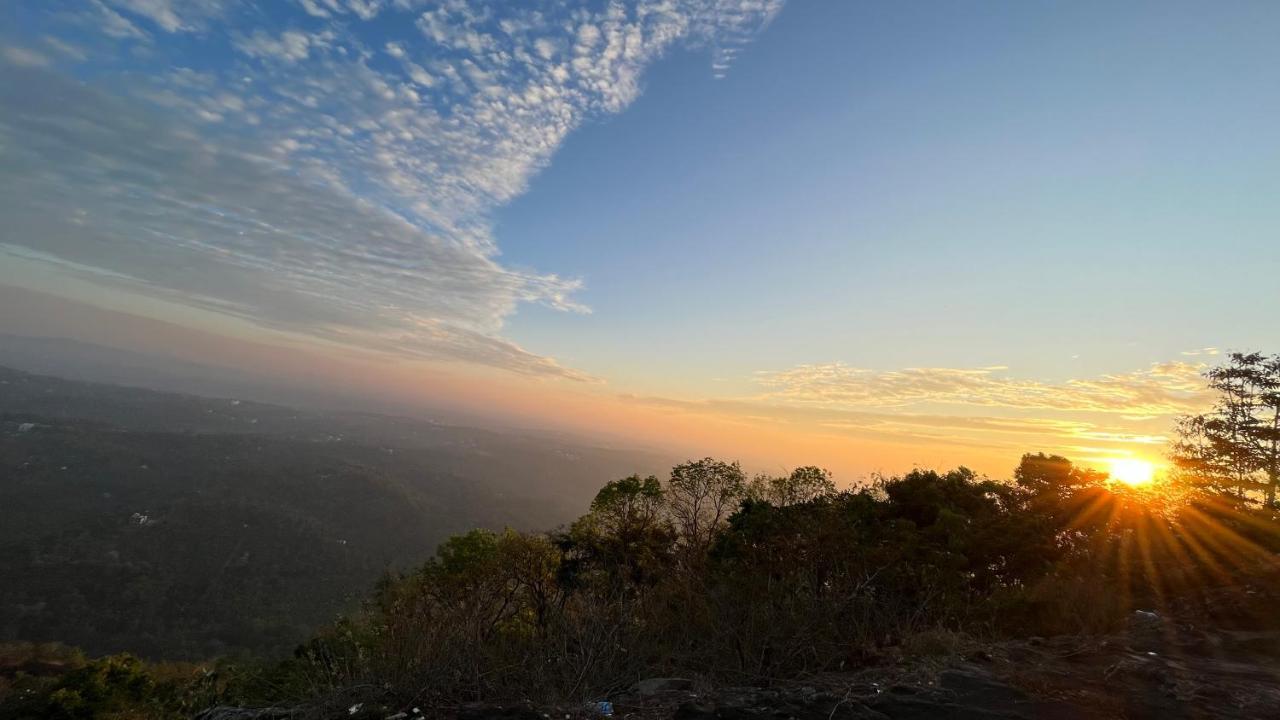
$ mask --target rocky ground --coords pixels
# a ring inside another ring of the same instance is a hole
[[[722,688],[700,692],[682,680],[651,681],[614,700],[614,717],[686,720],[840,720],[1026,719],[1073,720],[1110,718],[1175,720],[1179,719],[1280,718],[1280,631],[1203,630],[1194,626],[1167,621],[1153,613],[1136,612],[1126,633],[1098,638],[1065,637],[1021,640],[972,647],[953,658],[814,678],[805,684],[766,688]]]
[[[889,662],[853,672],[824,675],[769,687],[710,687],[682,678],[652,678],[608,699],[613,718],[632,720],[1081,720],[1280,719],[1280,631],[1207,629],[1139,610],[1132,615],[1126,632],[1110,636],[1037,638],[986,644],[968,643],[936,657]],[[445,711],[423,708],[417,713],[374,712],[363,707],[342,716],[391,720],[412,720],[429,715],[466,720],[581,720],[604,717],[599,706],[537,707],[526,705],[473,704]],[[296,712],[218,708],[204,715],[202,720],[249,720],[270,717],[296,717]]]
[[[1114,636],[1037,638],[968,647],[954,656],[811,678],[802,683],[766,688],[701,688],[688,679],[653,678],[612,699],[613,717],[640,720],[937,720],[1229,719],[1280,719],[1280,631],[1206,630],[1139,611],[1133,614],[1128,631]],[[591,717],[591,709],[476,706],[460,709],[459,720],[506,717],[533,720]]]

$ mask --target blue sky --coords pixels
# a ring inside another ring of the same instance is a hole
[[[1279,6],[1273,3],[791,2],[776,0],[647,0],[535,4],[359,0],[280,1],[97,0],[12,4],[0,38],[0,209],[11,219],[0,236],[1,281],[90,300],[127,295],[159,316],[182,309],[326,347],[358,348],[401,360],[474,369],[673,412],[835,433],[833,442],[901,435],[904,443],[962,442],[1014,417],[1048,433],[1046,442],[1098,455],[1129,452],[1202,398],[1190,382],[1218,348],[1276,348],[1280,211]],[[920,434],[937,417],[971,419],[970,426]]]
[[[963,4],[814,3],[788,6],[721,82],[697,72],[697,55],[670,57],[652,70],[645,94],[627,113],[576,133],[530,191],[498,214],[506,253],[521,262],[553,254],[555,266],[588,279],[582,298],[598,312],[587,321],[535,312],[514,319],[512,333],[531,343],[552,332],[562,352],[604,363],[648,365],[637,349],[666,341],[689,348],[711,373],[824,359],[880,367],[928,363],[968,365],[1009,364],[1066,374],[1145,362],[1208,342],[1272,343],[1268,302],[1278,299],[1268,280],[1276,271],[1280,138],[1271,121],[1277,111],[1274,5],[1217,9],[1126,4],[1126,9],[1023,2],[978,13]],[[1229,273],[1255,289],[1251,308],[1214,294]],[[1236,316],[1228,339],[1221,317]]]

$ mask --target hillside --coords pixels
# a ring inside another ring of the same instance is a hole
[[[474,527],[547,527],[568,520],[586,503],[596,479],[661,462],[643,454],[367,414],[332,415],[234,399],[217,399],[63,380],[0,368],[0,640],[63,641],[100,653],[128,650],[149,657],[207,657],[242,651],[282,653],[364,595],[385,569],[410,567],[427,559],[446,536]]]
[[[381,581],[358,611],[322,628],[287,658],[223,658],[215,662],[148,664],[126,654],[91,659],[65,646],[13,645],[0,651],[0,711],[3,719],[125,717],[266,720],[345,717],[354,720],[454,720],[622,717],[637,720],[779,719],[831,720],[1235,718],[1274,718],[1280,635],[1272,600],[1280,591],[1280,522],[1274,509],[1218,494],[1127,487],[1060,457],[1028,453],[1007,483],[983,478],[963,468],[944,473],[919,470],[855,490],[838,491],[821,469],[806,465],[785,476],[745,477],[738,465],[708,458],[673,466],[667,479],[634,476],[606,483],[576,522],[548,533],[474,530],[449,538],[430,561]],[[204,567],[214,593],[230,588],[251,561],[233,546],[224,565]],[[164,522],[134,516],[132,534],[164,530]],[[306,588],[322,587],[326,581],[286,576]]]

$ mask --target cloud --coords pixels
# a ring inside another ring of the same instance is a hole
[[[0,244],[29,250],[70,267],[95,269],[104,281],[240,317],[267,327],[405,356],[443,358],[543,376],[591,379],[501,337],[505,321],[525,302],[581,313],[580,280],[503,264],[491,226],[492,212],[522,193],[574,129],[602,115],[621,111],[640,94],[643,70],[677,44],[710,47],[718,68],[725,50],[745,44],[781,7],[780,1],[664,0],[558,6],[354,0],[299,0],[291,16],[267,18],[247,4],[166,0],[93,0],[87,11],[71,18],[109,93],[61,75],[79,60],[60,53],[51,71],[6,66],[0,76],[0,142],[13,150],[0,168],[0,213],[7,217]],[[91,23],[105,38],[82,37]],[[396,22],[364,22],[393,12]],[[230,39],[236,53],[218,55]]]
[[[1165,415],[1195,411],[1205,406],[1208,396],[1201,374],[1204,365],[1181,362],[1162,362],[1139,371],[1054,383],[1006,377],[1004,367],[971,369],[915,368],[892,371],[877,371],[852,367],[839,363],[803,365],[786,370],[757,373],[756,380],[764,387],[767,400],[811,405],[861,407],[897,407],[932,404],[1117,413],[1136,416]]]
[[[912,445],[946,445],[961,448],[988,448],[1020,453],[1031,448],[1055,449],[1081,448],[1083,443],[1102,446],[1108,451],[1135,446],[1163,445],[1167,438],[1146,428],[1148,424],[1123,420],[1108,424],[1068,418],[1019,417],[961,414],[918,413],[889,410],[863,410],[778,404],[758,399],[720,399],[684,400],[660,397],[625,395],[621,399],[634,403],[680,413],[724,419],[779,428],[792,427],[806,434],[819,433]]]
[[[88,57],[84,50],[73,44],[61,40],[50,35],[46,35],[41,39],[51,48],[55,51],[74,61],[86,61]]]
[[[1117,457],[1158,455],[1167,444],[1172,414],[1201,411],[1212,401],[1201,375],[1205,365],[1174,361],[1154,363],[1143,369],[1058,382],[1010,377],[1007,366],[971,368],[912,368],[882,372],[834,363],[802,365],[785,370],[761,372],[754,376],[762,391],[751,395],[690,400],[665,397],[622,395],[623,401],[716,423],[725,423],[824,441],[885,443],[910,448],[915,455],[940,451],[968,455],[976,450],[1008,459],[1028,451],[1059,452],[1090,464]]]
[[[3,56],[5,61],[14,65],[26,67],[43,67],[49,65],[49,59],[43,55],[37,52],[26,48],[15,46],[6,46],[0,49],[0,56]]]
[[[699,28],[697,34],[711,47],[713,77],[723,79],[743,46],[753,37],[763,31],[782,8],[783,2],[779,0],[717,0],[704,5],[696,16],[695,22]]]
[[[292,169],[270,153],[254,154],[209,143],[186,128],[154,120],[128,104],[46,72],[0,69],[0,104],[7,108],[0,130],[0,141],[9,149],[0,182],[0,214],[7,218],[1,239],[12,246],[36,246],[45,257],[91,270],[102,281],[250,320],[261,325],[400,356],[461,360],[532,374],[583,380],[589,378],[495,336],[504,318],[521,300],[562,305],[577,283],[510,270],[467,247],[426,232],[393,213]]]
[[[150,35],[128,19],[99,0],[90,0],[89,6],[93,10],[86,12],[68,16],[80,24],[96,29],[107,36],[116,39],[125,39],[137,41],[145,41],[150,39]]]
[[[339,0],[298,0],[299,4],[308,15],[320,18],[327,18],[348,13],[352,13],[362,20],[370,20],[374,18],[383,10],[387,3],[380,0],[347,0],[343,3]],[[416,3],[401,0],[397,3],[403,9],[409,9]]]
[[[294,30],[285,30],[277,38],[261,31],[256,31],[248,36],[238,36],[233,42],[236,49],[245,54],[257,58],[271,58],[287,63],[295,63],[308,58],[312,49],[326,49],[334,39],[332,32],[323,32],[312,35]]]
[[[148,19],[167,32],[176,32],[185,28],[172,3],[167,0],[111,0],[116,6]]]
[[[204,29],[207,23],[222,16],[226,10],[225,3],[221,0],[101,0],[112,6],[118,11],[142,18],[167,33],[189,32]]]

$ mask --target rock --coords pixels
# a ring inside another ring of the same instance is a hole
[[[970,662],[988,664],[993,663],[993,657],[985,650],[980,649],[972,652],[965,656],[965,659]]]
[[[719,699],[701,702],[686,702],[677,708],[672,720],[889,720],[886,716],[857,701],[838,700],[805,702],[794,696],[759,698],[760,703],[740,704]]]
[[[686,692],[692,690],[694,681],[683,678],[648,678],[635,683],[634,692],[641,696],[650,696],[678,692]]]
[[[1128,618],[1127,636],[1129,645],[1132,649],[1140,651],[1163,651],[1166,646],[1166,627],[1164,621],[1157,613],[1143,610],[1134,610]]]
[[[939,675],[939,687],[954,693],[958,702],[994,707],[1010,706],[1029,701],[1025,692],[1004,683],[996,681],[989,675],[962,670],[946,670]]]
[[[295,709],[274,707],[262,708],[247,708],[228,706],[216,706],[202,711],[194,716],[195,720],[276,720],[286,718],[296,717],[298,713]]]
[[[942,671],[938,677],[938,684],[929,686],[899,685],[891,687],[869,703],[871,709],[893,720],[1084,720],[1091,716],[1079,708],[1066,703],[1033,699],[1024,691],[993,676],[987,669],[973,665],[965,665]]]
[[[475,703],[463,707],[459,709],[456,716],[457,720],[545,720],[544,716],[531,707],[519,705],[513,706],[507,706],[489,705],[481,703]]]

